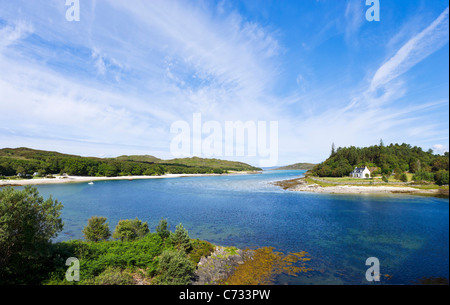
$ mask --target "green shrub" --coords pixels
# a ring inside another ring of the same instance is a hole
[[[435,173],[435,178],[436,184],[440,185],[440,186],[444,185],[448,185],[449,183],[449,171],[447,170],[439,170],[439,171]]]
[[[157,227],[156,226],[156,231],[163,240],[164,240],[170,236],[170,234],[168,222],[166,219],[161,218]]]
[[[111,235],[109,228],[109,226],[106,222],[106,218],[105,217],[101,217],[93,216],[88,220],[88,224],[83,230],[83,234],[86,240],[89,241],[97,242],[103,240],[107,240]]]
[[[210,255],[214,250],[214,246],[210,243],[209,242],[196,239],[197,240],[192,240],[191,243],[192,248],[189,254],[189,257],[192,262],[196,265],[197,265],[201,258],[202,257],[206,257]]]
[[[7,187],[0,190],[0,284],[35,284],[39,283],[49,270],[51,266],[51,238],[56,237],[59,232],[63,229],[63,223],[60,217],[63,205],[57,201],[50,198],[46,200],[40,196],[36,188],[28,186],[21,190],[16,190],[11,187]]]
[[[400,181],[404,182],[408,182],[408,178],[406,174],[404,173],[403,172],[400,176]]]
[[[132,275],[118,267],[107,267],[103,272],[93,279],[85,282],[85,284],[90,285],[129,285],[133,284],[133,279]]]
[[[163,285],[187,285],[190,283],[195,267],[191,261],[187,257],[185,252],[181,250],[177,250],[173,251],[167,250],[163,252],[159,261],[159,270],[160,274],[157,279],[157,283]]]
[[[188,251],[191,248],[190,239],[188,232],[183,226],[181,223],[180,224],[176,226],[176,229],[174,233],[171,233],[171,239],[178,250]]]
[[[115,229],[113,236],[113,238],[119,239],[123,241],[128,239],[129,241],[141,238],[150,232],[147,222],[142,223],[137,217],[135,220],[120,220]]]
[[[419,170],[418,172],[417,170],[412,179],[412,180],[417,181],[430,181],[430,182],[434,181],[434,175],[433,173],[422,170]]]

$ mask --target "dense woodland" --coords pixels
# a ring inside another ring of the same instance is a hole
[[[232,171],[260,170],[244,163],[212,159],[190,158],[169,160],[165,161],[151,156],[123,156],[116,158],[105,158],[83,157],[52,152],[35,150],[24,148],[18,148],[16,149],[0,149],[0,177],[21,175],[19,176],[29,177],[35,174],[42,177],[54,174],[66,174],[76,176],[103,176],[108,177],[138,175],[146,175],[153,176],[162,175],[167,173],[176,174],[198,174],[215,173],[220,174]]]
[[[413,180],[437,182],[439,184],[448,184],[449,166],[449,154],[448,152],[443,155],[434,154],[432,150],[424,151],[419,147],[413,147],[407,144],[392,144],[385,146],[381,140],[380,145],[378,145],[362,148],[352,146],[347,148],[340,148],[334,149],[334,144],[330,156],[327,160],[316,166],[308,173],[320,177],[342,177],[347,176],[352,172],[355,167],[362,167],[366,166],[372,171],[372,176],[377,175],[384,175],[389,176],[394,174],[401,175],[407,172],[414,174]]]

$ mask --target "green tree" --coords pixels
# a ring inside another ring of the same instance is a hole
[[[430,182],[434,181],[435,176],[434,175],[433,173],[423,170],[420,170],[416,172],[413,177],[412,180],[417,181],[430,181]]]
[[[116,227],[112,237],[117,239],[130,241],[138,239],[143,237],[150,232],[147,222],[143,223],[137,218],[133,220],[120,220]]]
[[[404,173],[403,172],[400,176],[400,180],[403,182],[408,182],[408,179],[406,174]]]
[[[171,239],[173,242],[176,248],[180,250],[187,251],[191,248],[190,238],[188,232],[183,226],[181,223],[180,224],[176,226],[176,228],[175,232],[171,234]]]
[[[449,183],[449,171],[447,170],[441,170],[435,173],[435,178],[436,184],[440,185],[440,186],[444,185],[448,185]]]
[[[44,266],[48,260],[51,243],[51,239],[55,237],[63,228],[63,223],[60,217],[63,206],[61,203],[51,197],[45,201],[39,194],[36,188],[28,186],[21,190],[16,190],[11,187],[6,187],[0,191],[0,285],[4,280],[8,284],[32,284],[39,280],[39,275],[43,273]]]
[[[162,218],[161,219],[156,227],[156,231],[160,237],[164,240],[170,236],[170,234],[168,222],[166,219]]]
[[[97,242],[103,240],[108,240],[111,235],[108,223],[106,223],[106,217],[102,217],[94,216],[88,220],[88,224],[83,230],[83,234],[86,240],[89,241]]]
[[[157,280],[159,284],[166,285],[188,285],[195,269],[195,268],[191,261],[187,257],[186,253],[182,250],[178,250],[174,251],[167,250],[162,253],[159,262],[159,268],[160,274]]]

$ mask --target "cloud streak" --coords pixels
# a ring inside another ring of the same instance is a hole
[[[33,142],[36,148],[67,147],[65,151],[80,154],[104,155],[152,153],[160,157],[170,157],[170,125],[177,120],[192,121],[192,113],[201,113],[204,121],[279,121],[280,160],[283,164],[304,161],[318,162],[326,157],[332,142],[340,146],[375,144],[380,138],[401,139],[401,132],[419,140],[428,136],[435,145],[438,138],[449,138],[431,118],[433,110],[444,108],[449,100],[437,98],[424,102],[416,99],[409,104],[404,101],[412,86],[403,75],[448,43],[448,7],[439,17],[410,39],[388,58],[378,58],[368,63],[359,58],[354,61],[369,78],[354,76],[345,80],[346,56],[334,56],[329,47],[338,49],[342,45],[331,42],[341,39],[347,53],[353,39],[358,45],[352,56],[364,51],[365,22],[361,3],[336,4],[332,15],[321,12],[317,16],[333,16],[334,20],[318,20],[319,27],[309,29],[318,33],[320,40],[314,35],[304,43],[312,46],[310,52],[301,47],[303,54],[296,54],[295,41],[299,37],[283,37],[283,29],[247,16],[232,4],[197,1],[154,0],[150,1],[136,0],[132,2],[112,0],[82,2],[81,22],[66,22],[64,2],[55,0],[42,3],[17,0],[18,6],[2,1],[0,13],[0,69],[9,73],[0,73],[0,146],[24,146]],[[320,53],[304,67],[292,67],[285,54],[295,53],[294,59],[319,50],[325,45],[328,51]],[[329,74],[330,70],[338,71],[331,84],[320,78]],[[296,89],[284,89],[284,83],[296,84]],[[426,134],[417,134],[417,124]],[[303,25],[303,20],[297,20],[295,26]],[[380,47],[379,54],[387,51]]]
[[[449,8],[447,7],[436,20],[421,32],[412,38],[404,45],[399,49],[397,53],[378,69],[373,78],[371,83],[370,90],[374,91],[408,71],[414,66],[439,49],[447,43],[448,43],[449,21]]]

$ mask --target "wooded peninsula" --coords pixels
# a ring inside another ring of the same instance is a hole
[[[142,156],[122,156],[115,158],[106,158],[84,157],[47,151],[24,148],[5,148],[0,150],[0,179],[13,176],[22,178],[43,177],[52,178],[52,175],[59,174],[66,174],[72,176],[107,177],[130,176],[160,176],[166,174],[223,174],[231,171],[235,172],[248,171],[259,171],[260,169],[244,163],[215,159],[207,159],[194,157],[169,160],[164,160],[151,156],[146,155]]]

